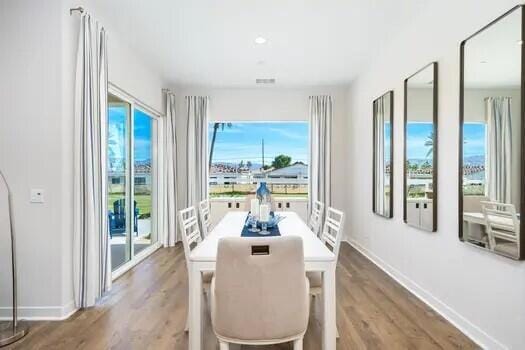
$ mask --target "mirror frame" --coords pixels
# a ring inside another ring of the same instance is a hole
[[[373,124],[372,131],[373,149],[372,166],[373,170],[372,197],[372,205],[373,213],[381,217],[390,219],[393,218],[393,210],[394,184],[393,180],[394,176],[394,106],[394,90],[390,90],[385,93],[377,98],[373,100],[372,107],[373,111],[372,114]],[[377,151],[376,148],[375,136],[376,120],[375,115],[376,107],[376,102],[381,98],[386,96],[390,96],[390,113],[389,117],[390,125],[390,164],[391,168],[390,181],[390,201],[389,199],[390,210],[389,215],[383,215],[377,212],[375,203],[376,191],[376,179],[377,177],[375,163]]]
[[[459,124],[458,183],[458,235],[461,242],[467,243],[463,237],[463,139],[464,109],[464,83],[465,45],[468,41],[489,28],[515,11],[521,10],[521,35],[523,40],[525,40],[525,5],[520,4],[514,7],[495,19],[491,22],[462,41],[460,45],[460,80],[459,103]],[[525,43],[521,44],[521,89],[520,93],[521,117],[521,164],[520,163],[521,175],[520,214],[525,213],[525,147],[525,143],[524,139],[525,133],[525,61]],[[516,260],[525,260],[525,244],[523,244],[525,237],[525,224],[523,220],[520,220],[520,247],[519,256],[515,258],[495,252],[494,254]],[[487,250],[489,249],[472,244],[468,244],[481,249]]]
[[[432,230],[430,231],[423,229],[423,228],[410,225],[409,226],[428,232],[437,232],[438,184],[437,178],[438,172],[438,102],[438,63],[435,61],[426,65],[404,80],[404,138],[403,187],[403,220],[407,225],[407,168],[406,164],[407,158],[407,134],[408,112],[408,80],[423,71],[429,67],[432,67],[433,71],[433,105],[432,109],[433,133],[433,149],[432,153],[433,157],[432,162],[433,169],[432,180],[433,195],[432,204],[433,215]]]

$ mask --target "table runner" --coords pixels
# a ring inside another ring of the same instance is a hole
[[[267,230],[271,233],[264,235],[263,235],[258,232],[252,232],[250,231],[251,225],[246,225],[246,223],[250,214],[249,212],[248,214],[245,221],[245,225],[244,225],[241,233],[241,237],[264,237],[281,236],[278,225],[276,225],[273,227],[268,227]],[[274,216],[274,211],[270,212],[270,216]],[[260,223],[258,223],[258,228],[261,228]]]

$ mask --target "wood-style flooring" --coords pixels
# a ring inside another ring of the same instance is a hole
[[[172,248],[160,249],[133,269],[114,282],[112,291],[96,307],[76,313],[67,320],[58,322],[33,322],[29,335],[9,349],[187,349],[188,337],[184,330],[188,294],[186,269],[182,245]],[[478,348],[473,342],[453,326],[393,280],[348,244],[342,243],[337,271],[337,322],[340,335],[336,349],[431,349]],[[309,350],[321,350],[321,337],[319,321],[322,303],[314,299],[312,303],[312,313],[303,348]],[[204,345],[205,350],[218,348],[208,317],[206,324]],[[290,343],[278,346],[260,347],[256,349],[291,349]]]

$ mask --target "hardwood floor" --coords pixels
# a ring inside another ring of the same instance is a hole
[[[97,307],[75,313],[69,320],[58,322],[34,322],[29,335],[9,349],[187,349],[188,336],[184,331],[188,293],[185,262],[182,245],[173,248],[161,249],[116,281],[110,294],[106,296]],[[399,285],[349,245],[342,243],[337,273],[337,322],[340,335],[336,349],[443,349],[462,348],[473,349],[478,347],[462,333]],[[317,300],[312,300],[312,315],[303,345],[306,350],[320,350],[321,333],[318,318],[322,307]],[[205,349],[218,349],[208,318],[205,329]],[[259,347],[256,349],[292,349],[290,344],[271,347]],[[254,349],[249,346],[242,349]]]

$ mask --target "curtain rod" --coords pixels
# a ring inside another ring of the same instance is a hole
[[[84,8],[80,6],[75,8],[70,8],[70,15],[73,15],[73,12],[79,11],[77,12],[82,13],[84,12]]]

